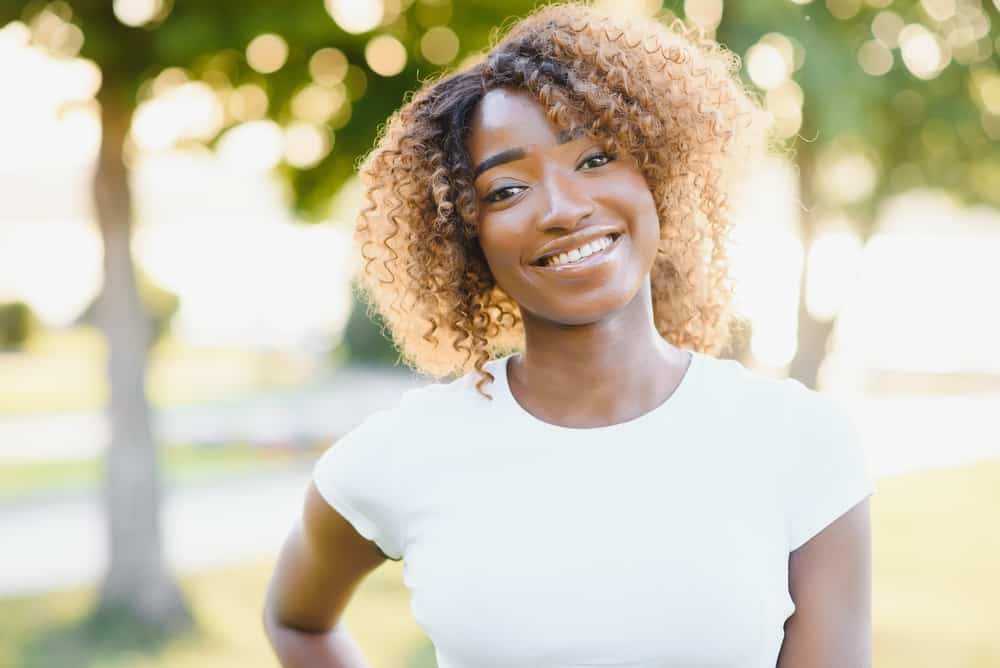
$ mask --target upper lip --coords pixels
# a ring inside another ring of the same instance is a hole
[[[588,243],[610,235],[614,241],[621,233],[620,229],[609,227],[588,227],[576,232],[558,238],[542,246],[534,255],[528,264],[537,264],[549,257],[575,249],[579,248]]]

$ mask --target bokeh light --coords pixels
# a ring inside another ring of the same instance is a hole
[[[266,171],[275,167],[285,154],[285,137],[282,128],[275,122],[268,120],[262,120],[239,124],[226,131],[220,138],[216,146],[216,153],[220,160],[233,169],[253,172]]]
[[[862,0],[826,0],[826,5],[831,14],[838,19],[845,20],[850,19],[857,15],[861,9],[863,4]]]
[[[267,33],[256,36],[246,48],[246,59],[251,68],[263,74],[269,74],[275,72],[285,65],[288,55],[288,44],[280,35]]]
[[[820,193],[828,203],[838,205],[852,204],[864,200],[873,192],[878,180],[878,170],[873,160],[865,151],[862,142],[847,138],[840,138],[821,154],[818,163],[819,177],[817,187]]]
[[[226,111],[229,117],[237,121],[248,121],[261,119],[266,115],[269,105],[269,100],[265,91],[258,84],[248,83],[239,86],[230,92],[226,98]]]
[[[166,8],[162,0],[113,0],[113,11],[117,19],[125,25],[132,27],[138,27],[159,19]]]
[[[981,67],[973,70],[969,79],[970,88],[973,98],[981,108],[985,112],[995,116],[1000,116],[1000,71],[994,68]]]
[[[421,55],[432,64],[445,65],[451,62],[458,54],[460,47],[459,37],[453,30],[444,26],[438,26],[430,29],[423,35],[420,41],[420,47]]]
[[[800,129],[803,121],[802,110],[804,102],[804,94],[798,83],[791,79],[786,79],[784,83],[779,86],[768,91],[765,100],[767,109],[774,119],[776,134],[782,138],[792,138]]]
[[[613,15],[622,17],[639,16],[654,16],[661,8],[662,4],[662,0],[595,0],[594,5],[607,12]]]
[[[80,28],[70,21],[70,12],[58,10],[67,6],[54,3],[32,16],[30,27],[31,39],[35,44],[45,49],[52,55],[58,58],[72,58],[78,55],[84,43],[84,36]]]
[[[696,25],[708,31],[713,31],[718,27],[721,21],[723,13],[723,4],[722,0],[685,0],[684,5],[684,13],[687,18]]]
[[[301,169],[312,167],[321,161],[331,151],[333,142],[332,134],[323,127],[308,123],[300,122],[295,122],[288,125],[285,129],[285,159],[288,164]]]
[[[788,46],[788,51],[782,50],[782,44],[776,36],[769,39],[763,38],[749,49],[746,56],[746,66],[748,74],[755,85],[764,90],[770,90],[778,87],[787,79],[792,70],[793,57],[791,43],[784,37],[784,41]]]
[[[945,47],[936,35],[927,28],[920,24],[915,23],[905,26],[899,35],[900,48],[903,61],[910,72],[915,76],[921,79],[933,79],[945,68],[950,60],[950,54],[946,53]]]
[[[875,76],[881,76],[891,71],[894,60],[891,52],[880,40],[869,40],[860,47],[857,54],[858,63],[867,74]]]
[[[878,12],[872,22],[871,28],[873,36],[886,47],[890,49],[897,48],[899,35],[902,30],[905,26],[905,22],[899,15],[892,11],[886,11]]]
[[[325,85],[334,85],[339,84],[344,80],[349,63],[343,52],[336,48],[322,48],[315,52],[309,61],[309,72],[315,82]]]
[[[325,8],[338,26],[347,33],[358,34],[370,31],[379,26],[383,18],[383,3],[379,0],[325,0]]]
[[[168,89],[162,94],[139,104],[134,115],[131,130],[131,136],[142,150],[162,150],[170,147],[181,139],[190,138],[206,141],[212,139],[221,129],[225,117],[221,100],[214,90],[203,82],[195,81]]]
[[[925,14],[931,19],[938,22],[944,22],[954,17],[956,12],[956,0],[920,0],[920,4]]]
[[[346,89],[342,84],[336,87],[327,87],[314,84],[310,84],[294,95],[291,104],[291,109],[296,118],[316,124],[326,123],[340,108],[346,101]]]
[[[398,75],[405,67],[407,59],[407,53],[405,48],[399,40],[389,35],[379,35],[369,40],[365,48],[365,60],[371,70],[382,77],[390,77]]]
[[[160,72],[152,81],[150,89],[153,96],[160,96],[165,94],[171,89],[181,85],[190,81],[190,77],[187,71],[179,67],[169,67]]]

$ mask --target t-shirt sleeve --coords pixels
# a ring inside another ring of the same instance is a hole
[[[365,538],[374,542],[385,555],[394,560],[402,559],[402,543],[396,489],[393,480],[396,463],[392,455],[394,412],[390,410],[380,410],[373,413],[359,425],[338,440],[324,452],[314,466],[312,478],[321,496]]]
[[[807,388],[797,381],[791,381],[796,388],[796,400],[792,402],[790,451],[786,453],[786,465],[784,473],[785,502],[789,553],[797,549],[850,509],[875,492],[875,486],[868,459],[862,446],[857,426],[846,410],[828,396]]]

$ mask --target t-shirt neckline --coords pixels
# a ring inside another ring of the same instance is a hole
[[[586,435],[603,434],[636,428],[669,415],[673,416],[682,412],[683,406],[690,399],[701,375],[705,354],[681,348],[691,355],[689,364],[677,387],[663,402],[646,412],[632,419],[615,424],[596,427],[570,427],[547,422],[526,410],[514,396],[510,388],[508,374],[508,363],[516,351],[493,361],[493,374],[496,380],[494,393],[505,409],[515,415],[521,421],[533,427],[564,435]]]

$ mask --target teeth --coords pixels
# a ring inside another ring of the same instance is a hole
[[[548,259],[547,266],[553,267],[580,260],[606,248],[613,243],[610,236],[606,236],[602,238],[588,243],[579,248],[571,250],[567,253],[561,253]]]

